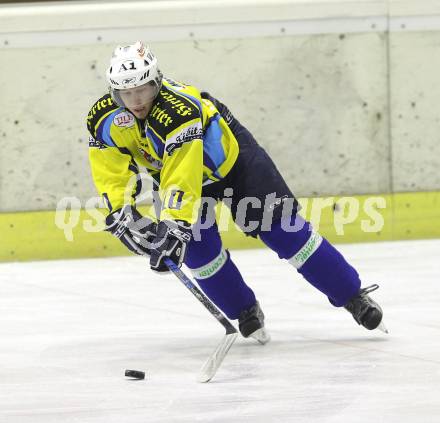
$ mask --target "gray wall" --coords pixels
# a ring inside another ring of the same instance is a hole
[[[228,21],[197,27],[183,33],[181,26],[166,27],[166,32],[145,28],[130,31],[88,32],[83,28],[57,28],[55,32],[44,33],[44,28],[36,28],[21,33],[9,27],[0,34],[0,74],[2,122],[0,129],[2,145],[0,160],[0,211],[53,209],[63,196],[77,196],[83,202],[96,195],[88,167],[85,117],[91,104],[106,91],[104,72],[115,42],[131,42],[139,38],[149,41],[165,74],[205,89],[224,101],[270,153],[297,196],[378,193],[440,189],[440,145],[438,141],[440,84],[437,70],[440,64],[440,31],[405,31],[401,28],[388,32],[389,18],[383,17],[381,2],[360,1],[348,16],[341,16],[339,1],[318,10],[327,18],[323,21],[317,14],[318,6],[303,12],[304,20],[298,18],[301,2],[280,1],[282,8],[292,3],[292,17],[283,9],[283,16],[279,16],[279,8],[255,9],[267,17],[268,26],[246,22],[228,26]],[[54,17],[49,12],[47,19],[49,29]],[[414,22],[414,18],[403,17],[405,22]],[[0,29],[2,25],[2,11],[0,7]],[[79,37],[71,37],[76,30]]]
[[[392,166],[391,170],[393,187],[394,191],[401,191],[440,190],[440,31],[401,33],[392,34],[390,38],[390,113],[392,136],[391,150],[392,158]]]

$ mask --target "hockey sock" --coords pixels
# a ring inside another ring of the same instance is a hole
[[[336,306],[343,306],[359,292],[361,282],[357,272],[345,259],[340,252],[318,233],[314,231],[311,225],[300,216],[296,215],[283,221],[278,221],[273,223],[271,231],[261,232],[260,237],[267,246],[277,253],[281,259],[287,259],[307,281],[327,296],[332,304]],[[284,230],[283,226],[295,227],[296,231],[290,232]]]
[[[205,294],[231,319],[237,319],[242,311],[251,307],[257,302],[254,293],[245,283],[238,269],[230,258],[229,252],[223,249],[221,241],[216,225],[214,225],[210,228],[202,231],[200,241],[192,240],[188,247],[185,263],[191,271],[198,284]]]

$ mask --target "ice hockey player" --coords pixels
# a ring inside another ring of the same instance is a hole
[[[286,260],[313,286],[327,296],[331,304],[349,311],[357,323],[372,331],[381,325],[383,310],[368,295],[377,285],[362,289],[358,273],[331,244],[318,233],[298,213],[297,201],[269,156],[249,132],[218,99],[194,87],[163,76],[158,67],[156,56],[141,41],[134,44],[115,48],[106,76],[110,92],[94,104],[89,113],[87,123],[90,134],[89,154],[93,178],[97,189],[106,202],[109,211],[105,228],[118,238],[134,253],[150,256],[150,268],[158,272],[168,271],[163,259],[168,256],[178,265],[185,263],[203,291],[230,319],[238,319],[240,333],[245,337],[252,337],[263,343],[269,340],[264,324],[264,315],[252,289],[245,283],[229,252],[223,248],[212,207],[220,200],[229,206],[235,221],[247,235],[259,238],[282,259]],[[152,176],[156,196],[160,201],[156,222],[140,215],[134,202],[139,191],[139,174],[146,171]]]

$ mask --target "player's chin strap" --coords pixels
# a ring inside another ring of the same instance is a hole
[[[168,267],[171,272],[175,275],[208,310],[226,330],[226,334],[201,369],[198,379],[199,382],[209,382],[214,376],[230,348],[236,339],[238,334],[237,330],[218,308],[202,293],[177,265],[169,258],[165,258],[164,262]]]

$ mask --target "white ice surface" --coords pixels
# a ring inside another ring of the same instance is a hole
[[[160,277],[150,273],[145,259],[139,257],[0,264],[0,423],[43,423],[222,422],[294,422],[413,423],[440,422],[440,240],[337,246],[360,272],[364,284],[379,283],[381,288],[372,295],[383,307],[389,335],[360,328],[345,310],[332,308],[324,296],[310,286],[288,264],[281,262],[270,250],[234,251],[233,256],[248,283],[253,287],[264,309],[272,340],[266,347],[239,337],[213,381],[207,384],[196,383],[198,370],[223,335],[223,329],[174,276]],[[124,378],[124,369],[144,370],[147,376],[142,382]]]

